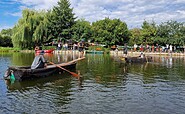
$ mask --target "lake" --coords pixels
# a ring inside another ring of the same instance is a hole
[[[80,72],[82,79],[80,80],[76,79],[68,73],[58,74],[54,74],[48,77],[22,81],[23,82],[6,83],[2,78],[8,66],[24,66],[31,65],[34,58],[34,53],[0,53],[0,114],[18,114],[22,113],[29,114],[43,113],[50,114],[61,113],[84,114],[161,114],[181,114],[185,112],[185,57],[169,57],[153,56],[153,62],[141,64],[126,64],[118,58],[120,57],[100,54],[86,54],[86,59],[78,62],[76,68],[75,72]],[[56,63],[59,62],[63,62],[78,58],[78,56],[74,54],[60,54],[46,54],[45,58]]]

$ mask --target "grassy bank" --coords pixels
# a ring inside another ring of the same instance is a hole
[[[0,47],[0,52],[19,52],[21,49],[9,47]]]

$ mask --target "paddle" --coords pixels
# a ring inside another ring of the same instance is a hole
[[[60,66],[55,64],[56,63],[50,62],[49,63],[54,65],[62,69],[63,70],[68,72],[75,77],[79,78],[79,75],[64,68]]]

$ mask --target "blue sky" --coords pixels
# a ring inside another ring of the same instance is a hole
[[[75,14],[78,18],[84,18],[88,21],[93,22],[108,17],[112,19],[114,18],[118,18],[127,23],[128,27],[130,28],[139,27],[141,26],[143,21],[145,20],[150,22],[152,20],[159,24],[162,22],[165,22],[169,20],[174,20],[180,22],[185,22],[185,0],[102,0],[70,0],[71,6],[72,7]],[[58,0],[0,0],[0,30],[10,28],[14,26],[17,22],[20,17],[21,19],[21,11],[25,8],[29,8],[38,10],[41,9],[50,9],[55,5],[57,4]]]

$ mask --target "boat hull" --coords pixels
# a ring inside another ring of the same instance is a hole
[[[127,63],[141,63],[152,62],[152,57],[142,57],[144,58],[140,57],[125,57],[121,58],[121,60]]]
[[[39,53],[51,53],[55,50],[52,49],[50,50],[37,50],[34,52]]]
[[[62,72],[63,70],[59,68],[55,65],[49,65],[45,68],[33,69],[32,70],[30,66],[26,67],[12,67],[12,66],[8,68],[4,76],[4,79],[8,80],[8,78],[9,80],[12,72],[15,78],[15,80],[21,81],[22,80],[34,78],[37,78],[49,76],[55,73]],[[75,69],[76,65],[76,62],[71,63],[67,64],[69,63],[56,64],[64,68],[69,70],[74,69]]]

